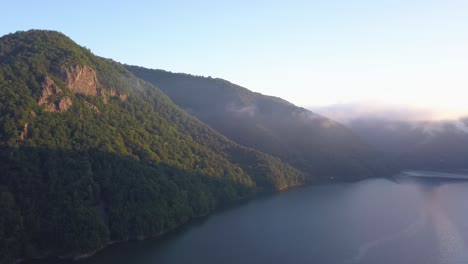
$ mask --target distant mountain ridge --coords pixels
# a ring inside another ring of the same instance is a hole
[[[282,99],[252,92],[247,89],[223,80],[150,69],[129,65],[125,67],[138,77],[147,81],[161,89],[177,104],[219,132],[238,143],[278,157],[305,173],[309,179],[356,179],[387,174],[391,170],[385,163],[376,156],[373,150],[347,128],[334,121],[294,105]]]
[[[322,108],[318,107],[313,109],[323,114],[341,119],[347,126],[369,144],[375,148],[383,155],[397,163],[404,169],[460,170],[468,168],[468,117],[454,118],[449,118],[445,120],[430,120],[438,115],[429,110],[419,108],[401,107],[396,109],[385,105],[373,104],[349,104],[347,105],[336,105]],[[458,115],[462,115],[461,111]]]
[[[393,159],[405,169],[459,170],[468,168],[468,125],[465,119],[445,121],[400,121],[369,119],[357,119],[348,123],[349,127],[369,143],[387,156]]]

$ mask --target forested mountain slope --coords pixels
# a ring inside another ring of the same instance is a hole
[[[346,180],[385,175],[393,171],[375,152],[348,129],[336,122],[299,107],[279,98],[262,95],[221,79],[216,79],[151,69],[126,65],[128,69],[138,77],[151,83],[163,90],[174,102],[219,132],[240,144],[257,149],[280,158],[306,174],[309,179],[327,179],[331,178]]]
[[[117,62],[95,56],[88,50],[79,46],[63,34],[51,31],[30,30],[0,37],[0,263],[8,263],[18,258],[29,258],[50,255],[72,256],[97,250],[105,246],[110,240],[122,240],[158,235],[181,224],[196,216],[207,214],[219,205],[263,191],[271,191],[305,183],[304,174],[278,159],[250,148],[236,144],[207,126],[178,107],[160,90],[137,78]]]

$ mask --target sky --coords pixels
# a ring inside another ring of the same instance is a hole
[[[178,72],[223,78],[257,92],[280,97],[301,106],[315,106],[365,101],[398,106],[426,107],[443,111],[468,112],[468,0],[359,0],[257,1],[253,0],[219,1],[164,1],[122,0],[106,1],[85,0],[79,1],[19,0],[2,3],[2,22],[0,26],[0,35],[28,29],[48,29],[60,31],[97,55],[110,58],[123,63]]]

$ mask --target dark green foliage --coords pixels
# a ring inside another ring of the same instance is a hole
[[[100,249],[111,240],[125,240],[161,234],[197,216],[204,215],[221,205],[264,191],[271,191],[305,183],[301,172],[273,157],[230,141],[178,107],[160,90],[134,76],[118,63],[97,57],[58,32],[32,30],[0,37],[0,255],[4,264],[20,257],[38,257],[52,254],[70,256]],[[100,90],[107,94],[94,96],[75,93],[66,85],[66,81],[59,71],[64,67],[87,66],[95,71]],[[50,112],[38,104],[46,77],[51,78],[63,95],[69,97],[73,105],[64,112]]]
[[[261,95],[221,79],[215,79],[185,74],[179,74],[158,70],[154,70],[133,66],[125,66],[134,74],[160,88],[177,104],[219,132],[238,143],[280,158],[307,174],[309,180],[318,179],[357,179],[379,175],[385,175],[392,171],[372,150],[350,131],[340,124],[299,107],[278,98]]]
[[[105,225],[99,218],[93,207],[100,203],[99,187],[93,178],[89,160],[85,157],[76,153],[64,153],[52,150],[32,148],[13,148],[1,147],[0,152],[1,168],[2,174],[0,182],[8,187],[15,195],[17,205],[21,211],[22,225],[22,246],[25,255],[36,256],[53,249],[60,253],[70,252],[84,252],[104,246],[107,242]]]
[[[4,187],[0,185],[0,254],[0,263],[6,263],[15,261],[15,257],[19,255],[22,246],[23,228],[23,223],[20,211],[15,202],[14,195]]]

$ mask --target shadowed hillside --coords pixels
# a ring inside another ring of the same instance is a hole
[[[240,144],[254,148],[278,157],[302,171],[311,179],[327,179],[331,177],[346,180],[385,175],[391,170],[378,158],[372,150],[348,129],[336,122],[299,107],[279,98],[258,94],[224,80],[169,72],[160,70],[154,70],[133,66],[125,66],[134,74],[160,88],[177,104],[219,132]]]

